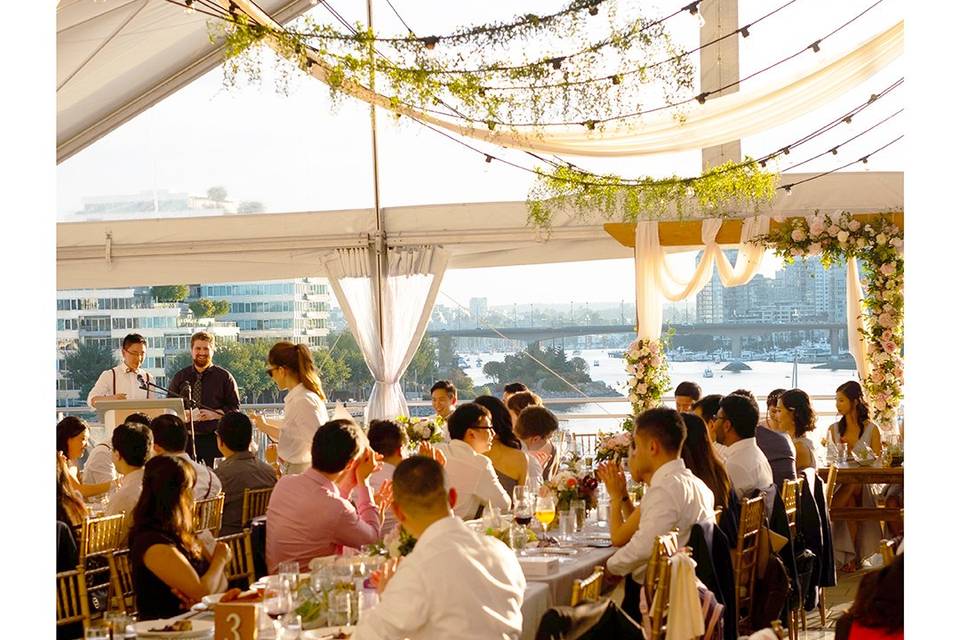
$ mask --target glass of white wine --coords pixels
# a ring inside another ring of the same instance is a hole
[[[544,538],[546,538],[547,529],[550,523],[554,520],[556,513],[556,505],[554,497],[551,494],[546,496],[538,496],[535,503],[534,516],[541,524],[543,529]]]

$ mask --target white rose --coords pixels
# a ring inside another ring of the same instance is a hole
[[[846,243],[849,237],[849,232],[845,231],[846,230],[842,230],[837,233],[837,240],[842,244]]]

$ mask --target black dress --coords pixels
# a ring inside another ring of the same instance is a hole
[[[134,589],[139,618],[145,620],[172,617],[185,611],[185,607],[169,586],[157,577],[144,563],[144,555],[151,546],[160,544],[173,546],[185,556],[200,577],[209,569],[209,563],[204,559],[197,559],[185,550],[181,544],[168,534],[150,529],[130,531],[130,557]]]

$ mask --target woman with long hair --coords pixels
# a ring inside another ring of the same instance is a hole
[[[870,419],[870,412],[861,385],[851,380],[840,385],[836,392],[836,407],[841,419],[830,426],[828,438],[837,446],[845,445],[849,451],[870,449],[879,457],[881,450],[880,430]],[[841,560],[841,572],[856,572],[863,555],[871,555],[879,543],[882,533],[878,522],[838,521],[834,526],[834,536],[835,556]],[[838,483],[832,505],[836,508],[860,506],[876,506],[877,493],[873,485]]]
[[[74,416],[69,416],[62,419],[56,426],[56,443],[58,454],[58,458],[62,457],[66,465],[69,481],[73,490],[85,498],[102,494],[110,490],[115,483],[115,480],[96,484],[81,484],[79,476],[78,463],[86,448],[89,438],[89,431],[87,423],[83,420]]]
[[[193,532],[193,484],[196,473],[187,461],[175,456],[159,455],[149,460],[144,467],[142,491],[133,513],[133,523],[129,537],[131,566],[138,613],[141,619],[167,618],[183,612],[190,602],[199,601],[203,596],[227,590],[227,583],[224,573],[232,555],[227,543],[217,542],[211,551],[199,543]]]
[[[687,434],[681,449],[681,457],[686,467],[709,487],[714,495],[715,506],[727,509],[731,501],[732,484],[724,466],[711,443],[706,425],[703,419],[696,414],[684,412],[681,416],[686,426]]]
[[[486,408],[491,413],[491,421],[494,431],[494,439],[490,450],[483,454],[490,458],[499,480],[505,491],[512,496],[513,488],[518,484],[524,485],[527,481],[528,465],[527,456],[523,453],[521,444],[519,439],[513,431],[513,425],[511,415],[507,407],[502,400],[493,396],[485,395],[476,398],[473,402]]]
[[[56,510],[57,520],[74,527],[80,526],[87,514],[87,509],[80,494],[74,487],[68,466],[66,458],[58,452],[57,461],[57,503]]]
[[[811,467],[817,468],[814,443],[808,434],[816,428],[816,414],[807,393],[800,389],[792,389],[780,393],[778,400],[778,425],[780,430],[791,438],[796,448],[796,468],[798,473],[803,469]]]
[[[277,452],[282,472],[286,474],[302,473],[310,466],[313,435],[320,426],[329,420],[325,402],[326,398],[312,357],[312,353],[307,345],[282,341],[275,344],[268,353],[267,372],[279,388],[288,390],[284,402],[284,413],[282,423],[268,421],[258,414],[250,414],[257,427],[278,443]]]

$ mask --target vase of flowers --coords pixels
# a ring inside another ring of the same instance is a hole
[[[418,418],[400,415],[396,417],[395,421],[403,428],[407,439],[407,446],[409,450],[416,451],[421,443],[427,443],[433,445],[443,442],[443,435],[442,430],[443,420],[438,416],[431,418]]]
[[[602,433],[598,434],[595,457],[597,462],[602,462],[608,460],[612,460],[619,466],[623,460],[628,458],[633,437],[631,432],[625,431],[615,435],[606,436]],[[630,423],[632,427],[632,421]]]

